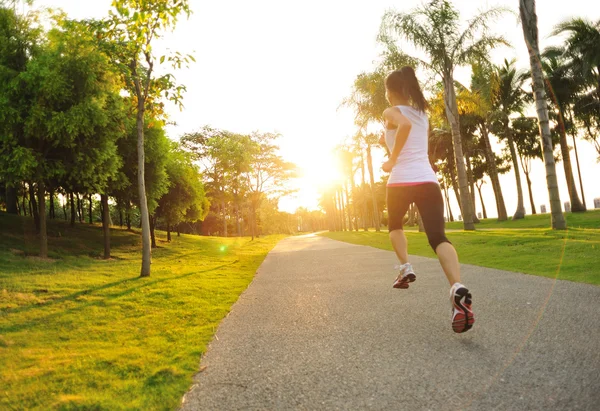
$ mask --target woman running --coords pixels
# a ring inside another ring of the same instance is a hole
[[[386,130],[379,143],[386,144],[391,153],[388,160],[382,166],[383,170],[390,173],[387,185],[387,202],[389,218],[389,234],[394,249],[400,261],[399,274],[393,284],[394,288],[404,289],[417,279],[412,266],[408,261],[407,240],[403,230],[403,219],[411,204],[415,203],[419,211],[430,244],[437,256],[451,286],[450,293],[452,308],[452,327],[454,332],[461,333],[469,330],[475,321],[471,306],[471,295],[468,289],[460,283],[460,268],[457,253],[445,235],[444,206],[441,192],[436,175],[429,162],[428,149],[429,122],[426,114],[427,104],[413,69],[407,66],[390,74],[385,80],[386,96],[391,106],[383,112]]]

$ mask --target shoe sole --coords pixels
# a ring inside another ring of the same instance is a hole
[[[416,275],[412,273],[410,273],[404,277],[399,281],[394,282],[393,287],[394,288],[400,289],[404,289],[409,288],[409,283],[413,283],[416,279]]]
[[[471,329],[475,321],[474,314],[470,308],[472,301],[472,296],[466,288],[461,288],[455,292],[453,303],[454,308],[458,310],[458,312],[454,317],[452,323],[452,328],[455,333],[463,333]],[[464,298],[464,304],[462,303]]]

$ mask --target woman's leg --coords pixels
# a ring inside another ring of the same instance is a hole
[[[407,240],[403,230],[403,219],[412,201],[410,197],[410,187],[401,187],[403,186],[391,187],[387,186],[386,190],[388,214],[388,221],[389,234],[392,245],[401,264],[408,264]]]
[[[418,186],[419,191],[416,197],[417,206],[421,215],[426,233],[430,244],[432,248],[436,253],[450,285],[460,282],[460,267],[458,257],[455,249],[445,235],[444,209],[444,205],[440,188],[437,184],[432,183]]]
[[[389,235],[394,250],[401,264],[404,264],[408,263],[407,240],[403,229],[398,229],[390,231]]]

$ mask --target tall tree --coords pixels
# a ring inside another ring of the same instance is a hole
[[[530,177],[532,159],[542,159],[542,151],[538,137],[539,130],[537,118],[533,118],[521,116],[521,117],[513,119],[512,124],[515,145],[519,154],[522,168],[526,178],[532,214],[536,214],[536,210],[533,198],[532,189],[532,185]]]
[[[178,52],[172,55],[156,58],[153,51],[153,45],[168,29],[173,29],[182,14],[189,16],[190,12],[188,0],[141,1],[137,0],[112,0],[113,9],[109,13],[109,19],[103,33],[110,42],[104,44],[113,48],[112,53],[125,78],[129,90],[136,100],[137,143],[138,159],[138,186],[142,228],[142,258],[141,277],[150,276],[151,253],[150,220],[145,183],[145,166],[144,137],[146,110],[156,112],[160,99],[165,98],[181,105],[182,97],[185,87],[181,85],[176,85],[172,74],[157,75],[155,66],[166,61],[175,69],[193,60],[193,56],[185,56]]]
[[[468,182],[464,158],[455,88],[454,73],[456,68],[480,60],[486,60],[490,49],[507,43],[502,37],[491,35],[488,28],[490,22],[502,14],[505,10],[500,8],[493,8],[481,13],[469,21],[466,29],[460,30],[460,15],[449,0],[433,0],[432,1],[407,13],[388,12],[383,16],[380,38],[385,45],[393,42],[392,34],[394,33],[407,40],[426,53],[429,58],[428,62],[420,61],[424,67],[434,72],[441,78],[444,85],[444,98],[447,116],[450,123],[454,144],[454,152],[460,190],[461,205],[465,230],[474,230],[473,217],[473,206],[468,189]]]
[[[517,191],[517,208],[513,216],[513,220],[524,218],[525,214],[521,178],[518,155],[516,150],[510,117],[515,113],[522,113],[524,109],[526,95],[522,87],[526,79],[526,72],[521,72],[516,69],[516,60],[509,61],[505,59],[503,64],[495,67],[495,78],[498,85],[493,96],[493,104],[497,115],[496,134],[506,139],[507,144],[511,155],[515,176]]]
[[[569,111],[575,99],[577,88],[578,79],[570,75],[569,71],[569,66],[564,59],[562,50],[552,49],[548,49],[542,55],[542,65],[546,78],[550,98],[549,102],[552,109],[550,115],[554,110],[554,118],[557,124],[557,132],[559,139],[560,147],[568,190],[571,203],[571,209],[575,212],[586,211],[586,208],[579,198],[576,187],[570,156],[570,150],[568,145],[566,131],[567,133],[566,115]]]
[[[529,53],[535,103],[540,127],[541,143],[543,151],[543,155],[546,171],[546,177],[549,195],[551,212],[551,224],[553,229],[566,229],[566,222],[562,213],[554,160],[552,139],[549,122],[548,109],[544,84],[544,77],[539,48],[539,38],[535,0],[520,0],[519,5],[521,20],[525,42]]]

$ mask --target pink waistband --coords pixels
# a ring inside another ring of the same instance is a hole
[[[434,182],[408,182],[406,183],[395,183],[387,184],[387,187],[394,187],[413,186],[425,184],[438,184]]]

